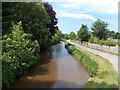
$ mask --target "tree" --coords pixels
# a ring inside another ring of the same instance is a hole
[[[7,88],[9,87],[12,82],[13,84],[14,79],[18,76],[23,74],[25,72],[39,60],[39,54],[40,50],[39,45],[37,41],[38,40],[33,41],[31,40],[31,36],[33,35],[29,34],[24,33],[24,32],[21,26],[21,22],[19,22],[18,25],[14,24],[13,23],[12,31],[11,33],[3,36],[2,45],[2,77],[3,75],[2,80],[2,82],[3,88]]]
[[[12,25],[11,22],[14,22],[15,18],[14,18],[16,14],[15,11],[17,3],[15,3],[3,2],[2,5],[2,35],[8,34],[12,32],[11,29]],[[18,18],[18,17],[17,16],[17,18]]]
[[[3,25],[3,33],[5,34],[9,32],[10,34],[11,29],[10,27],[12,26],[11,22],[18,23],[16,22],[22,21],[22,27],[25,33],[32,34],[32,40],[37,40],[41,49],[44,48],[45,48],[50,44],[48,44],[51,38],[56,32],[57,30],[56,31],[57,25],[56,27],[57,21],[56,14],[52,7],[52,6],[47,3],[44,6],[44,3],[28,2],[18,2],[10,3],[4,2],[2,8],[3,6],[3,22],[4,20]],[[8,25],[7,27],[5,26]]]
[[[118,32],[116,32],[113,37],[113,39],[120,39],[120,33]]]
[[[57,26],[56,25],[58,22],[56,17],[56,13],[53,9],[53,8],[50,4],[46,2],[45,4],[44,2],[44,6],[46,11],[50,18],[50,21],[52,21],[48,24],[47,25],[48,29],[49,27],[50,29],[51,34],[50,39],[53,35],[54,37],[54,33],[55,34],[57,30],[59,30]]]
[[[93,30],[93,34],[92,32],[93,36],[94,36],[101,40],[102,38],[103,40],[107,39],[108,35],[107,36],[108,28],[107,30],[108,24],[107,23],[103,21],[98,19],[97,21],[93,23],[91,30]]]
[[[25,4],[19,3],[22,4],[18,6],[22,7],[26,7],[27,9],[22,8],[20,14],[21,12],[21,16],[23,16],[23,21],[22,19],[23,24],[23,28],[26,33],[34,34],[33,35],[33,39],[37,40],[40,46],[41,46],[40,48],[42,49],[48,47],[45,45],[49,45],[47,43],[49,42],[49,38],[47,38],[51,35],[50,32],[49,28],[45,25],[50,23],[50,20],[48,14],[47,14],[43,4],[41,3],[23,3]]]
[[[77,33],[78,36],[81,40],[81,42],[86,41],[88,41],[90,38],[90,33],[89,33],[87,25],[82,24],[80,29]]]
[[[76,35],[74,32],[72,32],[69,34],[69,38],[72,40],[75,40],[77,36]]]
[[[69,39],[69,35],[68,34],[64,34],[64,38],[63,36],[64,39]]]
[[[62,36],[62,32],[59,30],[58,29],[54,36],[52,36],[51,43],[51,44],[55,44],[60,42]]]
[[[114,38],[115,32],[114,31],[110,31],[109,29],[108,34],[109,39],[110,38]]]

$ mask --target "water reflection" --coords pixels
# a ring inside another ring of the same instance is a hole
[[[62,42],[59,44],[57,44],[52,46],[47,50],[41,53],[41,60],[30,70],[29,71],[26,75],[21,77],[17,80],[15,82],[12,87],[13,88],[83,88],[89,77],[89,75],[85,68],[83,64],[76,60],[72,58],[72,57],[67,51],[64,46],[64,43]]]
[[[57,69],[57,75],[56,80],[53,84],[52,88],[72,88],[70,87],[76,88],[74,87],[79,88],[83,88],[89,77],[89,75],[85,68],[83,64],[78,61],[73,59],[73,58],[67,51],[64,46],[64,43],[62,42],[59,44],[55,45],[50,48],[51,50],[52,48],[52,59],[56,61],[58,71]]]

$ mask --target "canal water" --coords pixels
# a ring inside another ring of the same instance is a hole
[[[61,42],[61,43],[54,45],[49,48],[44,52],[42,53],[41,57],[42,61],[41,59],[38,64],[34,67],[25,75],[21,77],[15,81],[12,87],[15,88],[21,88],[19,87],[28,88],[84,88],[85,85],[89,78],[89,74],[86,69],[84,65],[79,61],[74,59],[67,51],[65,48],[64,43],[65,42]]]

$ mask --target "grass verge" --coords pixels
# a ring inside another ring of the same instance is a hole
[[[72,54],[72,55],[74,58],[83,62],[87,68],[89,73],[90,73],[90,77],[91,76],[85,86],[85,88],[118,88],[118,76],[116,71],[115,73],[115,70],[113,68],[111,63],[105,59],[100,56],[94,54],[83,49],[76,47],[71,44],[66,42],[65,45],[65,46],[70,54]]]

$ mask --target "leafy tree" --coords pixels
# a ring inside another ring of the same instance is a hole
[[[62,32],[59,30],[57,30],[57,34],[56,32],[54,36],[52,36],[51,43],[51,44],[55,44],[60,42],[62,36]]]
[[[69,39],[69,35],[68,34],[64,34],[64,39]]]
[[[50,18],[50,21],[52,21],[48,24],[47,25],[48,28],[50,28],[51,36],[50,37],[54,36],[54,35],[56,32],[56,30],[59,30],[57,26],[56,25],[58,22],[56,17],[56,13],[53,9],[52,5],[51,5],[47,2],[45,2],[44,5],[46,11]]]
[[[15,2],[10,3],[4,2],[2,6],[3,10],[3,34],[6,34],[11,32],[11,26],[12,26],[11,22],[18,23],[16,22],[22,21],[22,26],[25,33],[33,34],[32,35],[32,40],[37,40],[41,49],[45,48],[49,45],[48,43],[50,40],[53,35],[54,37],[54,35],[58,29],[57,25],[56,27],[57,21],[56,14],[52,7],[52,6],[47,3],[43,3],[29,2]]]
[[[109,29],[107,36],[108,34],[108,38],[114,38],[115,32],[114,31],[110,31]]]
[[[28,67],[29,68],[36,63],[39,59],[39,54],[40,50],[38,42],[36,40],[34,41],[31,40],[31,36],[33,36],[31,34],[27,34],[23,32],[23,30],[21,26],[21,23],[18,23],[18,25],[13,25],[13,26],[12,30],[13,29],[11,34],[5,35],[3,36],[2,45],[2,76],[3,76],[2,78],[3,88],[8,87],[9,87],[12,82],[13,82],[17,75],[18,76],[22,74],[27,71]]]
[[[75,40],[77,36],[76,35],[74,32],[72,32],[69,34],[69,38],[72,40]]]
[[[14,22],[15,18],[14,18],[16,14],[16,12],[15,14],[16,4],[15,3],[3,2],[2,3],[2,35],[6,35],[5,34],[11,33],[11,29],[10,29],[12,26],[11,22]]]
[[[120,39],[120,33],[118,32],[117,32],[113,35],[113,39]]]
[[[49,17],[50,17],[46,11],[46,10],[43,3],[27,2],[18,2],[10,3],[4,2],[3,5],[3,11],[4,9],[3,13],[4,17],[3,18],[3,31],[4,35],[7,32],[11,32],[11,28],[10,27],[12,26],[11,22],[18,23],[16,22],[22,21],[22,26],[25,33],[27,33],[32,34],[32,38],[33,40],[37,40],[41,49],[44,48],[45,48],[50,44],[46,44],[48,43],[50,39],[49,37],[54,34],[52,34],[51,30],[50,32],[50,27],[47,26],[51,21]],[[53,12],[51,11],[50,11],[48,12]],[[5,26],[8,25],[7,27]],[[10,22],[7,22],[8,21]]]
[[[33,35],[33,39],[37,40],[42,49],[48,47],[45,45],[49,45],[47,44],[49,41],[49,36],[51,35],[49,29],[46,25],[47,24],[51,23],[50,22],[49,16],[48,15],[45,10],[44,5],[41,3],[24,3],[23,5],[21,2],[19,6],[21,7],[26,7],[27,9],[27,10],[23,8],[22,8],[21,13],[23,13],[22,15],[23,17],[23,21],[22,19],[23,24],[23,28],[26,33],[34,34]],[[23,12],[24,10],[24,13]]]
[[[88,41],[90,38],[90,33],[89,33],[87,25],[82,24],[79,31],[77,33],[78,36],[81,40],[81,42],[86,41]]]
[[[102,38],[103,40],[107,39],[108,35],[107,36],[108,32],[108,28],[107,30],[108,24],[107,23],[103,21],[98,19],[97,21],[93,23],[91,30],[93,30],[93,36],[94,36],[101,40]]]

